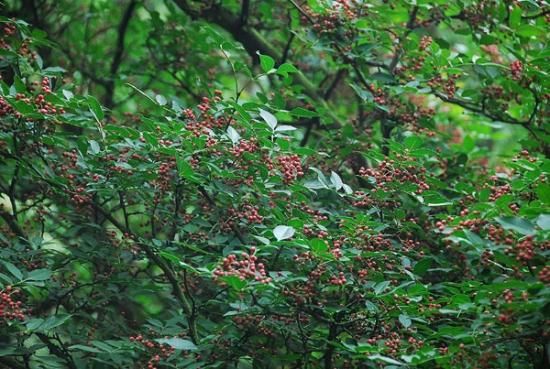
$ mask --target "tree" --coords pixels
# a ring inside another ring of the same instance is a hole
[[[430,2],[337,0],[196,1],[174,0],[80,1],[21,0],[4,3],[0,43],[0,367],[18,368],[545,368],[549,366],[550,218],[548,94],[548,3],[541,1],[438,1]]]

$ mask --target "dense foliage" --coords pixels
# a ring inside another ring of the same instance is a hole
[[[546,1],[490,1],[233,0],[215,1],[156,0],[13,0],[1,4],[0,34],[0,368],[242,368],[537,368],[550,368],[550,126],[548,122],[549,6]]]

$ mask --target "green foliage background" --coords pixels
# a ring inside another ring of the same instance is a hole
[[[550,7],[546,1],[366,1],[284,0],[202,1],[170,0],[1,1],[0,74],[0,368],[546,368],[550,363],[549,320],[550,240],[548,24]]]

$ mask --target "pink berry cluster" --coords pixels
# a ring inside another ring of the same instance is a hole
[[[422,51],[426,50],[431,44],[432,44],[433,40],[431,36],[423,36],[420,41],[419,48]]]
[[[512,79],[516,80],[520,80],[522,76],[523,70],[523,65],[521,61],[517,60],[515,61],[513,61],[510,65],[510,69],[512,77]]]
[[[538,274],[538,277],[541,282],[548,284],[550,284],[550,265],[546,265],[548,266],[543,267]]]
[[[355,191],[354,194],[354,199],[352,203],[354,207],[364,208],[372,206],[372,205],[374,201],[370,198],[368,194],[362,191]]]
[[[329,282],[330,284],[334,285],[341,286],[346,284],[347,280],[343,272],[339,272],[338,275],[334,275],[330,277]]]
[[[504,195],[510,193],[511,189],[510,185],[508,184],[503,184],[505,185],[495,186],[497,185],[493,186],[490,187],[491,193],[489,197],[489,201],[495,201]]]
[[[16,26],[12,23],[6,23],[1,27],[2,35],[0,35],[0,49],[9,49],[9,43],[5,39],[15,34],[16,30]]]
[[[456,80],[460,77],[456,74],[452,74],[447,77],[447,79],[443,79],[443,77],[438,74],[427,82],[428,86],[435,90],[439,88],[443,89],[448,98],[454,98],[456,91]]]
[[[1,96],[0,97],[0,117],[1,117],[14,114],[17,117],[21,117],[20,113],[16,112],[10,104]]]
[[[61,165],[56,168],[60,175],[66,179],[69,185],[69,194],[71,195],[71,199],[75,205],[79,206],[87,204],[91,201],[91,196],[86,193],[86,186],[83,182],[78,179],[76,175],[71,172],[77,169],[78,154],[77,154],[76,150],[72,150],[63,152],[62,155],[66,163]]]
[[[234,254],[229,255],[223,259],[221,264],[214,270],[214,279],[216,280],[221,277],[228,276],[235,276],[242,280],[254,280],[261,283],[270,283],[273,279],[267,275],[264,264],[258,262],[258,258],[254,255],[256,251],[255,247],[250,247],[250,253],[243,252],[240,254],[240,258]]]
[[[392,332],[388,338],[386,339],[384,343],[386,347],[386,351],[391,355],[396,355],[399,351],[401,344],[401,338],[399,334],[395,332]]]
[[[376,183],[374,191],[380,190],[385,191],[391,190],[387,186],[411,183],[418,185],[416,192],[420,194],[431,188],[425,181],[426,168],[419,168],[413,165],[406,166],[401,168],[395,166],[396,162],[393,160],[384,160],[375,168],[367,168],[361,167],[359,171],[360,176],[374,179]]]
[[[20,290],[14,290],[11,286],[7,286],[4,291],[0,291],[0,323],[9,320],[16,320],[16,319],[21,321],[25,319],[25,312],[22,308],[22,303],[20,300],[16,300],[13,296],[18,294]]]
[[[252,153],[258,150],[259,148],[258,144],[256,140],[256,139],[253,138],[249,140],[241,140],[233,147],[229,150],[234,156],[238,158],[238,157],[242,156],[245,152]]]
[[[129,339],[132,342],[140,343],[148,353],[149,353],[150,357],[147,362],[145,368],[148,369],[158,369],[158,365],[161,359],[166,359],[174,353],[175,349],[169,345],[161,344],[152,340],[146,339],[140,334],[134,336],[130,336]]]
[[[330,235],[327,231],[320,229],[314,229],[314,227],[310,225],[304,225],[303,229],[302,230],[305,236],[308,237],[315,238],[313,237],[324,239],[322,238],[326,238]]]
[[[225,116],[215,116],[212,111],[211,99],[207,97],[203,97],[197,107],[201,114],[199,116],[191,109],[184,109],[182,112],[182,117],[186,122],[185,128],[196,136],[204,135],[208,135],[210,130],[216,128],[222,128],[229,124]],[[222,91],[217,91],[213,101],[219,101],[219,96]]]
[[[228,213],[230,220],[226,223],[230,226],[235,224],[231,219],[237,218],[241,221],[245,221],[251,224],[261,224],[263,220],[263,216],[259,212],[259,207],[248,204],[242,205],[242,210],[228,209]]]
[[[167,191],[172,187],[173,183],[173,178],[175,171],[176,164],[175,160],[167,160],[160,163],[157,172],[158,176],[155,181],[156,187],[162,191]]]
[[[507,289],[503,291],[502,296],[506,303],[511,303],[514,301],[514,297],[513,292],[509,289]]]
[[[285,184],[289,184],[296,180],[297,178],[302,177],[304,173],[299,156],[294,154],[295,155],[284,155],[277,158],[278,163],[283,175],[283,181]]]
[[[516,255],[516,260],[524,262],[527,262],[534,258],[535,252],[535,246],[534,241],[532,236],[527,236],[521,241],[516,244],[514,251]]]

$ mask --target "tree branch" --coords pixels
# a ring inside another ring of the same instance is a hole
[[[110,110],[114,105],[115,83],[116,75],[121,64],[125,46],[124,47],[124,42],[129,23],[137,4],[137,0],[131,0],[127,7],[119,24],[118,29],[118,34],[117,43],[114,56],[110,68],[110,76],[106,84],[106,93],[104,105]]]
[[[199,338],[196,326],[196,318],[191,304],[181,288],[175,274],[162,258],[147,244],[139,241],[139,237],[117,220],[106,210],[94,202],[90,205],[95,209],[112,224],[122,232],[130,235],[136,242],[136,243],[149,259],[161,269],[172,287],[172,293],[183,309],[186,315],[191,338],[194,343],[199,343]]]

